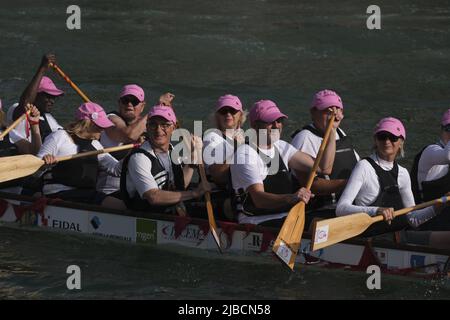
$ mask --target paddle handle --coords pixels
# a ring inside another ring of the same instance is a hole
[[[17,119],[6,129],[0,134],[0,140],[2,139],[12,130],[22,121],[28,116],[26,115],[30,113],[29,112],[28,110],[27,112],[23,114]]]
[[[450,196],[443,196],[441,198],[422,203],[415,206],[401,209],[394,211],[394,218],[398,216],[406,214],[413,211],[422,209],[436,204],[441,203],[443,204],[450,200]],[[373,223],[384,220],[384,218],[381,214],[376,216],[372,218]]]
[[[79,88],[75,83],[73,83],[69,77],[55,64],[51,64],[51,68],[52,66],[58,74],[77,92],[82,98],[85,102],[90,102],[90,100]]]
[[[91,156],[118,151],[134,148],[140,146],[140,144],[128,144],[126,145],[125,145],[113,147],[97,150],[85,152],[77,154],[66,156],[58,157],[57,160],[58,162],[70,160],[85,157]]]
[[[315,160],[306,185],[306,189],[310,190],[311,187],[315,177],[316,173],[327,144],[332,130],[335,118],[335,114],[333,113],[330,118],[324,135],[323,140],[320,146],[319,151]]]

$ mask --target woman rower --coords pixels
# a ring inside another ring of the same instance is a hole
[[[226,200],[233,195],[230,177],[230,165],[233,161],[234,153],[238,145],[244,143],[244,140],[241,128],[246,119],[246,113],[243,109],[240,99],[236,96],[229,94],[219,97],[216,105],[215,112],[209,115],[214,128],[207,130],[203,138],[204,151],[203,153],[206,172],[209,180],[213,185],[212,201],[217,210],[216,213],[222,218],[232,220],[233,216],[230,202]]]
[[[381,120],[376,126],[374,133],[374,151],[372,155],[358,162],[337,205],[336,216],[342,216],[359,212],[364,212],[371,216],[382,215],[387,223],[383,222],[375,223],[364,232],[362,236],[373,236],[388,232],[398,231],[408,227],[416,228],[441,212],[442,208],[437,205],[419,210],[413,211],[408,214],[400,216],[394,219],[394,210],[415,205],[409,174],[405,168],[397,164],[396,159],[404,153],[404,144],[406,133],[404,126],[398,119],[390,117]],[[450,239],[449,234],[444,232],[431,234],[411,232],[402,234],[410,238],[404,240],[415,242],[422,245],[427,244],[436,247],[450,247]]]
[[[121,163],[109,154],[100,154],[95,157],[87,157],[58,163],[48,172],[44,173],[44,180],[43,193],[48,197],[59,198],[66,200],[94,203],[96,193],[95,189],[96,185],[97,175],[99,167],[114,176],[120,176]],[[88,102],[81,105],[76,112],[76,121],[68,125],[65,130],[59,130],[49,135],[42,146],[37,156],[43,159],[48,165],[57,163],[56,157],[70,155],[88,151],[103,149],[103,147],[98,140],[103,130],[114,125],[107,117],[102,107],[96,103]]]

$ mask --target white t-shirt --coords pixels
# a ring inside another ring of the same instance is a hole
[[[368,206],[376,200],[380,192],[380,187],[376,171],[368,161],[362,160],[357,163],[351,175],[344,191],[337,204],[336,213],[337,217],[355,213],[365,212],[371,216],[376,216],[376,211],[380,207]],[[408,171],[403,167],[398,164],[398,186],[404,207],[410,207],[415,205],[413,194],[411,188],[411,183]],[[420,219],[420,224],[424,223],[423,218],[428,216],[428,220],[435,215],[433,207],[430,207],[419,210],[413,211],[407,215],[412,225],[417,226],[414,219]],[[386,161],[373,154],[370,156],[383,170],[390,171],[395,163]]]
[[[295,135],[292,141],[292,145],[298,150],[308,154],[315,159],[318,153],[323,139],[321,137],[317,136],[310,131],[305,129],[301,131]],[[361,159],[355,150],[355,155],[358,162]],[[339,134],[336,134],[336,141],[340,140]],[[344,136],[346,135],[344,131],[340,129]],[[309,124],[313,127],[315,125]]]
[[[236,162],[238,163],[230,165],[232,180],[232,185],[236,193],[240,189],[247,191],[248,187],[255,184],[262,184],[269,172],[267,166],[259,155],[255,149],[244,143],[243,145],[239,146],[236,152]],[[277,148],[281,156],[283,163],[289,171],[289,161],[291,158],[297,151],[292,145],[282,140],[278,140],[274,144],[271,149],[259,149],[260,152],[273,159],[275,155],[275,147]],[[239,223],[244,223],[259,224],[265,221],[282,218],[286,216],[287,212],[271,215],[255,216],[248,216],[241,213],[238,218]],[[272,168],[277,163],[271,163]]]
[[[65,130],[57,130],[48,136],[38,152],[37,157],[42,158],[46,155],[49,154],[53,155],[57,157],[70,155],[79,153],[78,148],[69,135]],[[99,167],[104,170],[109,174],[115,176],[120,176],[121,167],[121,163],[107,153],[97,155],[99,163]],[[76,189],[73,187],[67,186],[60,184],[45,184],[43,190],[44,194],[51,194],[66,190]],[[96,150],[105,149],[98,140],[92,140],[92,145]]]
[[[150,159],[143,153],[136,153],[131,156],[128,163],[128,168],[126,180],[127,187],[127,191],[130,197],[133,197],[136,191],[142,199],[144,193],[152,189],[158,189],[158,183],[162,182],[165,172],[162,172],[154,177],[151,173],[152,164]],[[169,155],[170,150],[166,153],[159,153],[156,155],[148,141],[146,141],[140,148],[148,152],[158,158],[161,164],[169,175],[169,181],[174,182],[174,174],[172,167],[171,159]]]
[[[436,180],[444,176],[448,173],[450,162],[450,140],[443,148],[436,144],[430,145],[425,148],[420,159],[418,163],[418,170],[417,177],[420,190],[421,189],[423,181],[427,181]],[[444,145],[442,141],[440,141],[440,145]]]
[[[13,130],[11,130],[9,134],[11,143],[15,143],[21,140],[26,140],[31,143],[31,133],[27,138],[26,124],[26,120],[22,120]],[[62,129],[62,127],[50,113],[44,113],[47,120],[51,130],[53,132],[57,131],[58,129]],[[7,120],[10,124],[13,122],[12,118],[14,110],[20,104],[16,103],[8,109],[7,116]],[[40,120],[44,120],[44,116],[40,116]]]
[[[220,130],[216,129],[211,129],[213,130],[208,130],[203,139],[203,157],[205,168],[208,171],[209,166],[213,164],[223,164],[226,162],[231,163],[234,151],[234,146],[228,140],[224,139]]]

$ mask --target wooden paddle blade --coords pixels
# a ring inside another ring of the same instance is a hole
[[[272,250],[292,271],[295,264],[295,260],[299,250],[305,222],[305,202],[298,202],[290,211],[279,233]]]
[[[213,209],[209,192],[205,193],[205,194],[207,210],[209,224],[211,233],[218,247],[220,253],[222,253],[222,248],[220,238],[217,231],[217,227],[214,216]]]
[[[364,232],[375,220],[366,213],[356,213],[358,214],[353,214],[335,218],[318,221],[315,222],[313,233],[314,238],[312,242],[312,251],[317,250],[337,243],[356,236]]]
[[[33,174],[38,171],[41,166],[45,164],[43,160],[37,157],[27,154],[29,155],[21,155],[8,157],[4,157],[0,158],[0,182],[4,182],[24,177]]]

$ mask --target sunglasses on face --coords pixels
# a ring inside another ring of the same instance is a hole
[[[445,126],[443,126],[443,130],[446,132],[450,132],[450,124],[449,124]]]
[[[239,111],[233,108],[224,107],[217,111],[220,115],[227,115],[229,113],[234,116],[235,114],[239,112]]]
[[[380,141],[386,141],[384,140],[388,139],[392,142],[397,142],[399,139],[399,137],[387,132],[380,132],[376,134],[376,139]]]
[[[120,102],[125,105],[128,105],[130,103],[135,107],[140,103],[142,102],[140,101],[139,100],[139,99],[131,95],[128,95],[120,98]]]
[[[167,131],[172,125],[173,124],[169,122],[165,123],[149,122],[148,123],[148,128],[151,130],[156,130],[160,126],[163,131]]]

